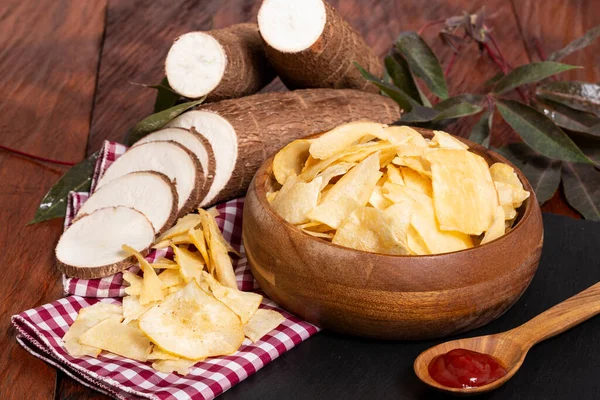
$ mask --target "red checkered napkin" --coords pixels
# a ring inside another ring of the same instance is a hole
[[[318,328],[286,312],[268,299],[264,299],[261,308],[274,309],[280,312],[286,319],[281,325],[253,345],[247,338],[238,352],[231,356],[211,358],[196,364],[185,378],[175,374],[167,374],[153,370],[150,363],[143,363],[103,352],[97,359],[90,357],[72,358],[64,349],[61,338],[77,316],[79,309],[100,301],[110,303],[120,304],[125,287],[120,273],[110,277],[88,280],[63,277],[65,293],[70,296],[12,317],[12,321],[18,331],[17,341],[30,353],[65,372],[69,376],[83,384],[113,397],[125,399],[140,397],[154,399],[212,399],[255,372],[288,350],[318,332]],[[251,291],[259,288],[250,271],[241,238],[243,199],[236,199],[216,206],[220,214],[216,219],[223,235],[242,256],[233,260],[238,286],[242,290]],[[105,142],[97,162],[92,183],[92,191],[99,178],[110,164],[123,154],[127,147],[117,143]],[[88,197],[88,193],[70,193],[65,221],[65,227],[70,224],[78,210]],[[151,261],[158,257],[170,256],[169,252],[163,250],[150,253],[147,258]]]

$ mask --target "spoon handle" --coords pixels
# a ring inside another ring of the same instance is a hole
[[[517,328],[510,331],[511,336],[514,335],[530,346],[563,332],[600,313],[600,282],[556,305]]]

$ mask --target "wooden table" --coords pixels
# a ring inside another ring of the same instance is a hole
[[[3,0],[0,12],[0,144],[49,158],[77,162],[98,148],[104,139],[121,141],[128,129],[152,111],[154,92],[130,82],[155,83],[162,79],[164,57],[174,37],[189,31],[223,27],[235,23],[255,20],[260,0]],[[44,194],[66,169],[36,161],[0,150],[0,242],[2,246],[0,264],[4,270],[0,286],[0,344],[3,354],[0,360],[0,398],[83,399],[104,397],[74,382],[19,347],[9,317],[14,314],[59,298],[62,294],[60,275],[54,267],[53,249],[62,227],[62,220],[27,226]],[[536,38],[548,52],[556,50],[600,22],[600,6],[596,0],[487,0],[485,4],[490,23],[509,63],[516,66],[538,58],[533,43]],[[427,22],[459,14],[464,9],[473,12],[483,6],[484,0],[433,0],[426,2],[411,0],[336,0],[331,2],[348,21],[365,36],[367,42],[381,55],[385,54],[397,34],[404,30],[417,30]],[[496,66],[473,47],[460,56],[449,77],[451,94],[467,91],[482,91],[481,83],[496,73]],[[600,81],[600,42],[583,51],[572,55],[563,61],[587,67],[566,73],[569,79]],[[544,210],[579,217],[560,196],[555,196]],[[431,32],[425,36],[445,65],[452,55]],[[496,146],[515,138],[509,127],[498,123],[494,132]],[[453,133],[467,134],[474,120],[452,128]],[[276,80],[267,90],[282,90],[283,86]]]

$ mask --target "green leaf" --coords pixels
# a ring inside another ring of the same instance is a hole
[[[589,83],[573,81],[559,81],[545,84],[537,88],[536,95],[539,97],[557,102],[578,110],[592,112],[600,117],[600,85]]]
[[[567,135],[546,116],[533,108],[513,100],[502,100],[496,99],[497,106],[500,113],[505,120],[523,139],[527,144],[548,157],[561,160],[588,163],[592,163]]]
[[[540,154],[524,143],[515,143],[496,150],[499,153],[505,157],[510,161],[524,173],[535,192],[538,202],[542,204],[549,200],[554,194],[559,187],[561,175],[561,166],[562,162],[558,160],[553,160]]]
[[[174,92],[169,84],[166,76],[159,85],[149,86],[149,87],[157,89],[157,94],[155,102],[154,107],[153,113],[157,113],[172,107],[176,105],[177,101],[182,97],[178,93]]]
[[[401,53],[409,64],[411,70],[420,78],[424,80],[430,90],[440,98],[444,99],[448,98],[448,90],[442,69],[438,60],[433,52],[423,39],[416,32],[403,32],[398,36],[395,46]]]
[[[394,100],[400,107],[403,111],[407,112],[411,111],[414,106],[419,106],[419,103],[411,98],[411,97],[400,89],[388,83],[383,81],[370,73],[359,65],[358,63],[354,62],[354,64],[359,70],[362,76],[368,81],[372,83],[380,89],[384,93]]]
[[[575,110],[555,102],[548,100],[541,100],[533,103],[532,104],[535,108],[542,112],[548,117],[553,120],[556,125],[574,132],[578,132],[586,134],[592,137],[600,138],[600,118],[586,112]]]
[[[584,153],[588,158],[592,160],[598,165],[600,165],[600,141],[599,139],[588,136],[581,135],[572,137],[572,139],[575,143]]]
[[[100,151],[97,151],[87,158],[69,169],[47,193],[41,202],[33,219],[27,224],[29,225],[60,217],[64,217],[66,213],[66,205],[67,197],[70,191],[89,191],[91,184],[92,175],[94,171],[94,167]]]
[[[516,68],[507,74],[497,82],[493,91],[498,94],[504,93],[525,84],[537,82],[558,73],[580,67],[548,61],[543,61],[522,65]]]
[[[483,96],[466,94],[449,98],[435,105],[434,109],[440,112],[433,120],[437,121],[445,119],[449,119],[462,117],[479,113],[483,110],[482,106],[478,104],[483,98]]]
[[[417,102],[422,103],[419,91],[406,61],[397,53],[393,51],[393,53],[385,57],[384,61],[386,70],[395,86],[403,91]]]
[[[567,46],[560,50],[551,54],[548,59],[551,61],[558,61],[563,58],[572,53],[586,47],[595,41],[600,35],[600,25],[592,28],[586,32],[583,36],[576,39],[569,43]]]
[[[482,115],[480,119],[473,128],[469,137],[469,140],[482,145],[489,148],[490,137],[490,133],[492,128],[493,118],[493,111],[487,111]]]
[[[127,141],[129,146],[142,138],[148,134],[159,129],[184,112],[200,104],[204,101],[205,97],[201,98],[201,99],[180,104],[163,111],[151,115],[135,125],[129,136]]]
[[[484,82],[484,87],[491,87],[493,86],[505,76],[503,72],[499,72],[496,74],[491,78]]]
[[[413,123],[417,123],[428,122],[433,120],[440,115],[440,112],[432,108],[424,107],[419,105],[415,105],[410,112],[402,114],[400,121],[404,122]]]
[[[565,163],[563,167],[563,185],[567,202],[587,219],[595,221],[600,221],[600,171],[590,165],[577,164],[573,163]]]

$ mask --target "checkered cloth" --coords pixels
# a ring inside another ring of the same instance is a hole
[[[319,331],[317,327],[299,319],[283,310],[270,300],[264,298],[261,308],[278,310],[286,319],[281,325],[254,344],[246,338],[239,351],[230,356],[211,358],[196,364],[185,377],[175,374],[167,374],[153,370],[151,365],[103,352],[98,358],[86,357],[73,358],[67,353],[61,339],[81,308],[100,302],[120,304],[125,287],[120,273],[113,276],[89,280],[63,277],[65,293],[70,296],[14,316],[12,321],[18,332],[17,341],[24,348],[35,356],[60,369],[77,381],[100,392],[119,399],[147,398],[152,399],[212,399],[255,372],[271,361]],[[220,214],[216,219],[225,239],[241,254],[241,258],[234,258],[234,266],[239,289],[248,291],[258,290],[258,286],[249,269],[241,239],[243,199],[236,199],[216,206]],[[123,145],[111,142],[105,142],[97,162],[92,182],[92,192],[101,174],[127,149]],[[65,227],[70,224],[78,210],[88,197],[88,193],[70,193],[65,221]],[[150,253],[147,258],[152,261],[158,257],[172,257],[171,252],[161,250]],[[130,270],[136,272],[139,268],[135,267]]]

